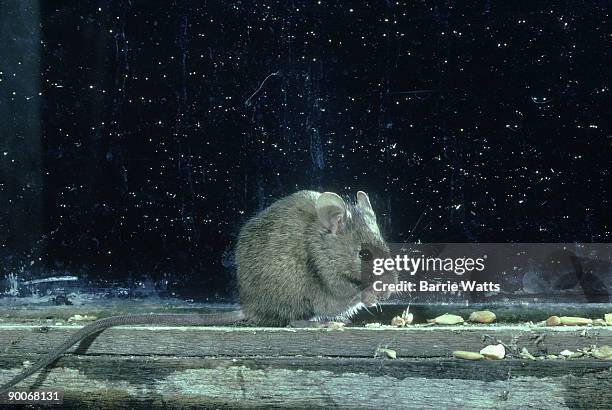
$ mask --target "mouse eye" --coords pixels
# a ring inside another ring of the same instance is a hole
[[[365,260],[363,261],[368,261],[372,259],[372,253],[367,249],[362,249],[359,251],[359,255],[360,259]]]

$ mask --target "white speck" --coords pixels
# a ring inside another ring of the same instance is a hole
[[[539,104],[544,104],[548,103],[552,101],[552,98],[542,97],[532,96],[531,98],[534,103]]]

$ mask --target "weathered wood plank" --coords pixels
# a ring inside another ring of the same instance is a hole
[[[563,361],[535,361],[508,360],[492,362],[471,362],[449,359],[400,359],[396,360],[329,358],[244,358],[234,359],[152,357],[144,356],[133,357],[68,355],[58,361],[57,366],[24,382],[19,386],[40,389],[60,389],[65,391],[65,408],[199,408],[210,407],[233,408],[260,408],[264,407],[293,408],[333,407],[338,408],[402,408],[435,409],[439,408],[518,409],[608,408],[612,400],[612,371],[608,362],[589,360]],[[0,359],[1,368],[19,364],[20,357],[2,355]],[[20,370],[0,370],[3,381]]]
[[[510,377],[526,377],[545,378],[572,375],[581,377],[587,374],[605,373],[612,368],[612,362],[588,358],[535,361],[520,359],[507,359],[500,361],[482,361],[476,362],[452,358],[400,359],[392,360],[380,358],[293,357],[256,357],[216,358],[156,356],[89,356],[73,354],[61,357],[53,367],[77,369],[92,379],[106,380],[111,372],[114,379],[150,383],[175,371],[191,369],[221,369],[236,366],[243,366],[254,370],[272,368],[296,371],[302,370],[315,371],[327,370],[338,374],[347,373],[359,373],[371,376],[388,376],[396,378],[413,377],[444,379],[458,379],[487,381],[506,380]],[[42,355],[13,356],[0,354],[0,372],[16,371],[26,360],[32,364]],[[39,378],[35,375],[27,379],[23,386],[30,385]],[[105,369],[100,368],[101,363]]]
[[[108,316],[135,313],[208,313],[221,310],[238,309],[240,305],[234,304],[221,305],[217,304],[191,303],[179,299],[127,300],[87,300],[86,303],[70,305],[54,305],[50,302],[39,304],[25,303],[32,301],[24,298],[5,298],[0,298],[0,317],[8,322],[40,320],[50,318],[64,321],[75,314],[95,316],[99,318]],[[475,310],[491,310],[496,313],[498,322],[518,323],[530,321],[543,321],[550,315],[567,316],[578,316],[594,318],[603,318],[604,313],[612,313],[612,305],[607,303],[473,303],[468,306],[464,304],[410,304],[410,310],[415,316],[416,322],[425,322],[426,319],[435,317],[445,313],[461,314],[465,319]],[[358,323],[378,321],[388,324],[392,317],[398,314],[408,306],[402,302],[390,302],[382,305],[381,310],[374,314],[364,311],[354,320]]]
[[[88,354],[190,356],[297,356],[372,357],[379,346],[396,350],[398,357],[448,357],[453,350],[478,350],[487,344],[501,341],[510,347],[519,349],[525,347],[533,354],[558,353],[565,349],[574,350],[592,345],[612,345],[612,327],[561,327],[551,328],[522,325],[511,326],[489,325],[481,326],[466,325],[462,326],[443,326],[375,329],[367,328],[349,328],[341,330],[274,328],[204,327],[123,327],[107,329],[92,340],[72,350]],[[78,326],[50,326],[42,333],[39,326],[2,324],[0,328],[0,341],[1,353],[15,354],[44,353],[60,343],[76,330]]]

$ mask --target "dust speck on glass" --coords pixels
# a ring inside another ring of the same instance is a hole
[[[100,291],[122,297],[173,296],[212,301],[234,300],[233,249],[239,229],[246,219],[278,198],[302,188],[347,193],[368,191],[386,238],[394,242],[610,242],[612,144],[609,72],[610,48],[605,28],[606,1],[588,4],[478,1],[438,5],[433,2],[411,2],[253,1],[127,1],[52,2],[28,0],[3,4],[0,22],[0,269],[5,295],[27,295],[33,283],[41,293],[58,288]]]

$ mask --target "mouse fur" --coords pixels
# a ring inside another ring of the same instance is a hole
[[[259,324],[280,326],[301,320],[345,320],[366,303],[370,305],[386,295],[376,295],[363,280],[361,251],[364,246],[385,254],[389,252],[376,221],[376,216],[366,193],[359,191],[354,200],[344,199],[334,193],[309,191],[304,190],[278,200],[246,223],[240,233],[236,250],[237,280],[241,306],[247,318]]]

